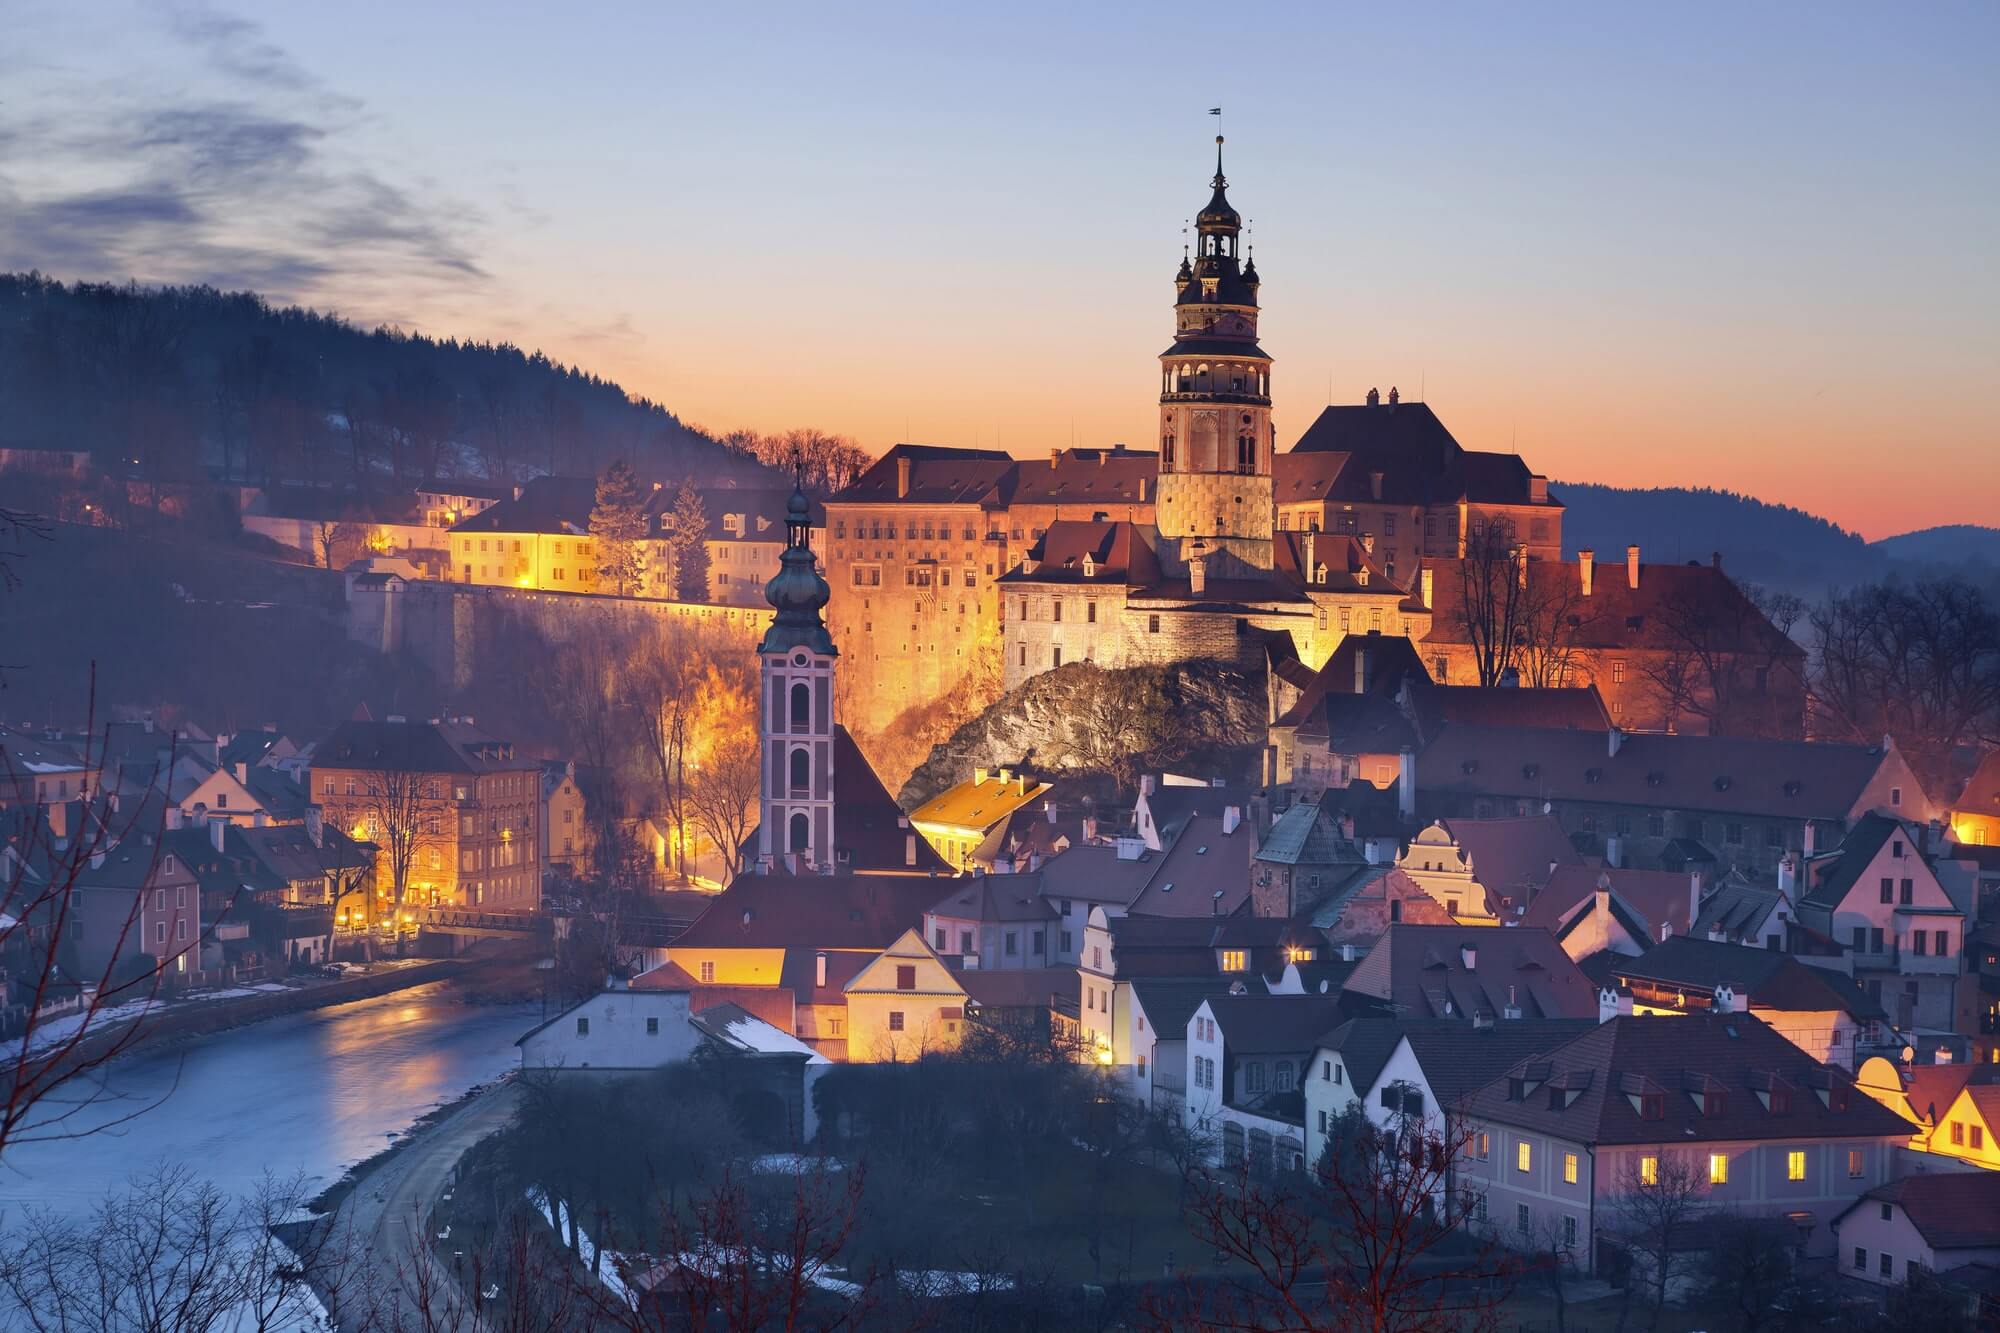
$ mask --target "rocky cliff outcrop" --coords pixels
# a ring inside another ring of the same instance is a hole
[[[1164,769],[1253,778],[1266,732],[1266,688],[1264,672],[1212,660],[1194,660],[1175,664],[1106,670],[1087,663],[1073,663],[1033,677],[961,726],[914,771],[899,793],[899,804],[909,810],[968,777],[976,767],[1022,764],[1044,773],[1106,774],[1130,789],[1141,771]]]

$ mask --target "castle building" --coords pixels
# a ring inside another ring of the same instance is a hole
[[[812,550],[812,506],[801,485],[793,491],[786,514],[787,536],[778,571],[764,589],[775,616],[758,647],[760,663],[759,719],[760,761],[759,821],[745,848],[744,862],[768,874],[781,865],[795,874],[862,871],[927,874],[945,869],[945,864],[913,828],[846,731],[836,723],[835,670],[839,652],[822,616],[831,594]]]
[[[1270,402],[1272,359],[1258,343],[1260,279],[1253,259],[1240,254],[1242,219],[1227,197],[1220,140],[1211,197],[1196,218],[1196,244],[1175,275],[1174,340],[1160,356],[1159,448],[1154,512],[1057,519],[999,580],[1004,684],[1011,688],[1033,675],[1077,660],[1118,667],[1210,657],[1252,664],[1274,653],[1317,667],[1349,633],[1422,634],[1430,622],[1413,563],[1398,582],[1376,550],[1374,532],[1307,523],[1280,531],[1274,475],[1276,449]]]

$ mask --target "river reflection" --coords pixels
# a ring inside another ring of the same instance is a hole
[[[80,1126],[105,1125],[164,1095],[164,1101],[128,1123],[76,1140],[18,1146],[0,1164],[0,1211],[35,1203],[78,1213],[137,1172],[172,1158],[234,1193],[246,1190],[267,1170],[283,1176],[299,1170],[328,1184],[348,1166],[378,1151],[428,1109],[516,1066],[515,1040],[540,1018],[539,1005],[474,1006],[460,1003],[448,982],[441,983],[236,1029],[167,1052],[139,1054],[113,1064],[109,1084],[120,1100],[86,1108],[73,1121]]]

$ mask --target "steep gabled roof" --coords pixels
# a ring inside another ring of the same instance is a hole
[[[1624,735],[1614,756],[1606,734],[1520,727],[1447,724],[1417,758],[1419,790],[1428,794],[1495,795],[1535,800],[1580,801],[1751,816],[1844,822],[1886,760],[1882,748],[1832,743],[1653,733]]]
[[[1638,979],[1707,993],[1729,985],[1741,999],[1764,1008],[1807,1012],[1844,1011],[1864,1022],[1886,1017],[1881,1006],[1847,976],[1804,963],[1781,951],[1678,935],[1656,944],[1640,957],[1620,960],[1611,969],[1620,979]]]
[[[950,873],[951,868],[922,835],[917,834],[845,726],[835,724],[833,749],[834,841],[843,872],[850,874],[872,873],[929,875]],[[753,824],[740,849],[744,866],[755,866],[759,856],[759,830]],[[914,839],[914,862],[909,858]]]
[[[1522,918],[1522,924],[1556,930],[1575,906],[1593,897],[1601,881],[1636,917],[1642,929],[1636,932],[1644,945],[1659,939],[1659,926],[1667,923],[1676,937],[1690,934],[1693,898],[1690,874],[1588,865],[1577,863],[1558,867],[1541,891],[1534,896]]]
[[[1696,1015],[1668,1017],[1617,1016],[1563,1046],[1521,1062],[1468,1097],[1468,1111],[1479,1118],[1522,1127],[1584,1144],[1673,1144],[1734,1140],[1908,1138],[1909,1122],[1854,1087],[1846,1072],[1821,1065],[1786,1038],[1750,1015]],[[1788,1093],[1788,1109],[1767,1109],[1758,1088],[1769,1089],[1775,1077]],[[1690,1091],[1721,1093],[1708,1111]],[[1571,1091],[1559,1099],[1546,1090],[1557,1082]]]
[[[1044,922],[1056,916],[1056,911],[1041,891],[1041,876],[1036,873],[994,875],[975,874],[952,881],[953,887],[928,909],[932,914],[958,919],[995,923],[1023,921]]]
[[[1525,904],[1546,886],[1555,870],[1565,867],[1582,867],[1582,860],[1554,815],[1486,819],[1451,818],[1441,822],[1468,859],[1475,879],[1486,889],[1497,910],[1500,897],[1509,897],[1517,904]]]
[[[701,949],[720,948],[862,950],[884,950],[907,930],[920,926],[924,912],[936,898],[942,883],[926,876],[867,874],[811,875],[740,875],[674,943],[674,948]]]
[[[1341,1014],[1338,996],[1308,995],[1224,995],[1207,998],[1206,1002],[1225,1039],[1226,1049],[1233,1055],[1267,1053],[1311,1053],[1329,1025],[1340,1022]]]
[[[1002,575],[1002,582],[1075,585],[1079,587],[1147,587],[1162,581],[1162,572],[1147,533],[1151,530],[1124,520],[1056,520],[1030,548],[1026,562]]]
[[[538,768],[535,760],[516,756],[512,743],[499,740],[460,722],[426,723],[352,720],[340,723],[314,750],[314,769],[428,773],[485,773]]]
[[[1021,460],[1011,473],[1004,503],[1011,505],[1043,504],[1144,503],[1152,498],[1160,461],[1157,452],[1130,450],[1118,444],[1110,448],[1075,448],[1052,451],[1048,461]]]
[[[1900,821],[1871,812],[1860,819],[1848,831],[1830,865],[1813,864],[1813,882],[1803,896],[1803,901],[1823,908],[1838,908],[1892,836],[1905,838],[1912,861],[1916,859],[1918,843],[1903,827]]]
[[[971,504],[1004,503],[1004,493],[1017,461],[1006,451],[908,444],[897,444],[827,503],[833,506],[854,503]],[[906,461],[910,467],[907,492],[899,495],[899,470]]]
[[[596,501],[595,478],[551,475],[533,478],[522,486],[518,497],[505,499],[455,524],[450,530],[453,534],[526,533],[558,535],[582,535],[588,532],[589,520]]]
[[[1455,1109],[1474,1092],[1525,1059],[1554,1049],[1592,1030],[1598,1023],[1594,1018],[1520,1019],[1479,1026],[1453,1022],[1405,1023],[1403,1033],[1440,1107]]]
[[[1240,822],[1231,832],[1223,832],[1223,818],[1198,814],[1186,821],[1143,891],[1130,905],[1129,914],[1203,918],[1233,915],[1249,901],[1254,840],[1248,822]]]
[[[1975,1171],[1927,1173],[1907,1176],[1872,1189],[1841,1215],[1843,1219],[1856,1208],[1886,1203],[1899,1207],[1933,1250],[2000,1248],[2000,1172]]]
[[[1549,932],[1523,927],[1511,928],[1393,923],[1347,980],[1346,990],[1388,1001],[1407,1019],[1444,1018],[1468,1022],[1481,1013],[1499,1019],[1511,1004],[1526,1018],[1591,1017],[1597,1013],[1597,992]],[[1465,950],[1473,951],[1472,967],[1466,965]]]

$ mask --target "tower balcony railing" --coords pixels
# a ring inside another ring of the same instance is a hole
[[[1268,395],[1248,390],[1237,390],[1228,388],[1200,389],[1189,387],[1178,387],[1161,395],[1161,402],[1166,403],[1188,401],[1236,403],[1255,406],[1268,407],[1271,401]]]

